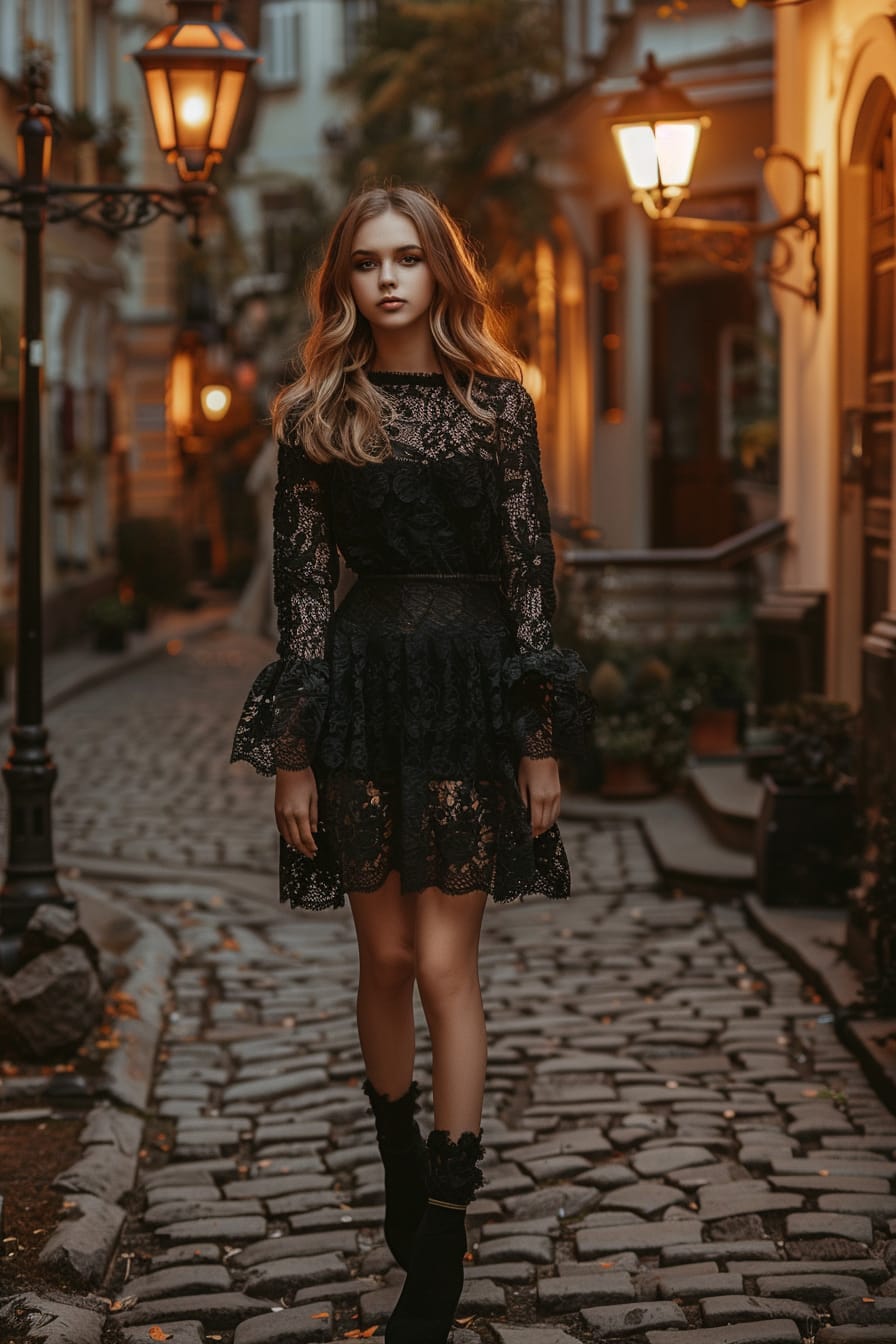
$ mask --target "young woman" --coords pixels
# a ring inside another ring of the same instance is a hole
[[[445,1344],[462,1289],[466,1207],[483,1181],[480,1167],[486,1034],[477,963],[481,922],[488,899],[506,904],[533,892],[554,900],[569,896],[569,865],[557,826],[560,792],[557,757],[580,749],[595,706],[576,681],[585,668],[577,654],[552,644],[554,556],[533,403],[519,380],[517,362],[500,341],[484,278],[460,229],[440,203],[420,188],[363,190],[343,209],[312,287],[313,324],[302,351],[302,375],[273,402],[279,469],[274,510],[274,581],[280,635],[277,661],[264,668],[250,690],[231,754],[276,777],[275,814],[280,836],[280,898],[306,910],[342,906],[348,894],[360,955],[357,1019],[369,1097],[385,1169],[387,1244],[408,1275],[385,1335],[390,1344]],[[413,992],[416,981],[431,1035],[434,1128],[424,1142],[417,1124]],[[334,611],[340,552],[358,578]]]

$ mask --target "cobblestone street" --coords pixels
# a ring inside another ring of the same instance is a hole
[[[590,1340],[662,1344],[858,1344],[896,1340],[896,1122],[837,1039],[829,1014],[789,967],[751,932],[736,904],[710,906],[663,891],[636,822],[560,819],[573,870],[573,899],[559,907],[537,900],[486,911],[481,960],[490,1045],[484,1129],[486,1185],[470,1211],[470,1255],[454,1344],[562,1344]],[[354,1018],[355,951],[348,911],[307,915],[277,906],[272,783],[228,762],[231,733],[248,680],[269,654],[268,645],[220,632],[79,697],[49,715],[52,751],[61,769],[54,810],[60,863],[103,864],[105,885],[165,927],[179,949],[152,1110],[143,1132],[140,1175],[106,1292],[116,1303],[106,1340],[286,1344],[379,1336],[403,1280],[381,1240],[381,1169],[366,1099]],[[419,1011],[418,1079],[428,1083],[427,1036]]]

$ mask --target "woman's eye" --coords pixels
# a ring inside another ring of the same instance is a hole
[[[416,264],[422,261],[422,257],[415,255],[408,255],[404,257],[403,256],[402,261],[411,263]]]
[[[367,259],[356,263],[355,270],[364,270],[369,267],[374,265],[373,260]]]

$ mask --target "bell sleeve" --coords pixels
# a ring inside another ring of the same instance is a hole
[[[587,731],[594,719],[595,702],[588,692],[578,687],[577,678],[588,671],[577,651],[555,646],[551,627],[556,606],[554,586],[555,553],[552,540],[548,500],[543,482],[535,408],[529,393],[519,384],[513,384],[498,423],[500,481],[501,585],[515,632],[516,650],[502,661],[502,680],[510,708],[515,743],[520,755],[538,759],[582,754],[587,744]]]
[[[298,771],[312,764],[328,706],[330,679],[327,643],[339,573],[339,557],[332,538],[329,493],[328,464],[318,464],[308,458],[301,444],[278,441],[277,476],[273,509],[273,580],[278,629],[277,659],[262,669],[249,692],[235,734],[230,761],[247,760],[260,774],[273,775],[279,770]]]

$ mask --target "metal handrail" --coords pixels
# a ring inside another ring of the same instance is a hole
[[[776,518],[762,522],[709,547],[696,547],[618,550],[595,548],[565,549],[563,557],[565,564],[581,569],[604,567],[610,565],[645,567],[658,565],[682,567],[731,567],[767,549],[786,542],[791,519]]]

